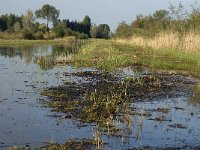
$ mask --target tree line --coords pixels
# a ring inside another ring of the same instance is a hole
[[[1,15],[0,18],[0,32],[9,33],[13,33],[21,34],[23,39],[50,39],[62,37],[67,36],[75,36],[75,37],[80,39],[95,38],[102,38],[106,39],[110,38],[110,27],[106,24],[102,24],[98,25],[98,26],[92,23],[90,18],[87,14],[82,21],[71,21],[68,19],[62,19],[64,20],[59,19],[60,11],[53,6],[49,5],[50,4],[45,4],[39,9],[34,12],[30,10],[29,10],[24,14],[20,16],[13,14],[9,14]],[[41,23],[37,21],[37,19],[41,19],[45,20],[46,23]],[[50,22],[52,24],[52,28],[49,27]]]
[[[180,3],[176,6],[170,4],[167,10],[158,10],[156,11],[152,14],[147,16],[141,15],[137,15],[136,19],[130,24],[128,24],[125,22],[120,23],[117,28],[115,33],[115,37],[126,38],[128,38],[134,36],[153,37],[159,33],[164,31],[175,32],[179,34],[181,37],[190,32],[196,33],[200,33],[200,9],[198,5],[194,6],[190,6],[192,7],[192,11],[187,11],[182,3]]]

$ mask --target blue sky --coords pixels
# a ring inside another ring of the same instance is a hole
[[[63,19],[78,20],[82,20],[85,15],[89,15],[93,22],[97,24],[104,23],[108,23],[113,31],[117,26],[120,22],[125,21],[128,23],[132,22],[135,18],[137,14],[142,14],[147,15],[152,13],[156,10],[163,9],[167,9],[170,3],[175,4],[179,4],[180,0],[123,0],[0,0],[0,14],[12,13],[20,15],[26,12],[27,9],[30,9],[34,11],[39,8],[40,8],[45,4],[49,4],[54,6],[60,10],[60,18]],[[187,8],[197,0],[181,0],[181,1]]]

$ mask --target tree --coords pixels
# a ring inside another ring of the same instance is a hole
[[[97,30],[97,25],[95,24],[93,24],[91,25],[90,34],[92,38],[96,38]]]
[[[21,26],[19,22],[15,22],[15,25],[14,23],[13,28],[14,32],[19,33],[21,30]]]
[[[41,9],[37,10],[36,11],[35,13],[37,18],[41,18],[46,20],[46,31],[48,31],[48,26],[49,22],[52,22],[55,26],[56,21],[57,22],[60,12],[60,11],[55,8],[55,7],[48,4],[45,4]]]
[[[2,15],[0,18],[0,31],[4,31],[7,30],[7,16],[6,15]]]
[[[16,16],[13,14],[9,14],[11,15],[7,15],[7,29],[8,31],[12,31],[13,29],[13,25],[15,24],[16,20]]]
[[[182,20],[186,18],[187,18],[188,14],[187,10],[185,9],[183,4],[182,3],[181,1],[177,6],[175,6],[171,4],[170,3],[169,10],[169,14],[170,14],[172,19],[176,20],[180,21],[178,20]]]
[[[64,37],[65,33],[65,28],[63,24],[61,23],[57,24],[53,29],[54,34],[55,33],[57,37]]]
[[[70,22],[68,18],[67,21],[65,18],[63,21],[62,19],[62,24],[67,28],[71,27],[70,26]]]
[[[169,12],[165,10],[159,10],[155,11],[155,13],[153,15],[154,18],[161,21],[162,20],[170,18],[169,17]]]
[[[22,17],[22,24],[24,29],[32,32],[34,29],[34,24],[35,18],[33,12],[31,10],[27,10],[26,14]]]
[[[87,34],[89,38],[90,36],[91,38],[90,33],[91,25],[91,21],[90,17],[86,15],[82,22],[83,26],[83,30],[82,28],[83,32],[83,33]]]
[[[110,37],[110,27],[106,24],[100,24],[97,28],[96,38],[100,38],[107,39]]]
[[[119,24],[116,30],[115,36],[118,37],[127,38],[133,36],[133,32],[131,26],[126,23],[127,22],[123,22]]]

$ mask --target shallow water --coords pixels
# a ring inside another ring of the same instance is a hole
[[[63,143],[69,139],[75,139],[92,138],[94,125],[89,124],[85,126],[80,122],[74,119],[63,119],[62,117],[62,113],[53,113],[50,108],[44,107],[42,101],[48,98],[40,95],[41,90],[47,87],[63,85],[66,82],[84,82],[83,78],[69,75],[75,72],[86,71],[96,71],[96,69],[90,68],[85,68],[79,69],[66,65],[67,66],[61,65],[63,61],[70,59],[70,55],[73,51],[70,46],[62,45],[33,45],[35,46],[15,47],[1,47],[0,50],[0,108],[0,149],[6,149],[13,145],[29,147],[40,147],[49,142],[54,142]],[[136,102],[131,105],[139,112],[148,112],[152,115],[150,117],[146,117],[138,115],[132,116],[132,126],[128,129],[124,130],[124,136],[113,136],[109,137],[105,134],[103,134],[103,140],[106,142],[105,149],[124,149],[148,146],[160,148],[170,147],[197,146],[200,142],[200,100],[199,87],[198,85],[188,94],[182,94],[182,96],[158,99],[156,99],[150,102],[148,101]],[[121,77],[130,76],[136,76],[142,72],[132,68],[125,68],[119,73]],[[158,108],[168,108],[170,112],[159,112],[154,110]],[[161,116],[165,117],[165,121],[156,121],[155,118]],[[149,73],[148,68],[144,68],[142,73]],[[51,117],[55,115],[60,116],[60,117]],[[120,122],[117,123],[120,127]]]
[[[58,66],[49,67],[48,62],[43,64],[43,66],[40,64],[36,64],[37,55],[41,57],[49,55],[55,58],[59,58],[52,55],[55,47],[51,45],[37,45],[24,48],[25,47],[19,48],[0,48],[0,72],[1,76],[0,81],[1,88],[0,89],[0,149],[15,145],[21,146],[26,145],[32,147],[36,147],[44,145],[44,142],[62,142],[69,138],[80,137],[89,137],[92,135],[88,135],[88,127],[85,127],[85,130],[81,129],[81,133],[75,126],[76,122],[69,120],[62,120],[51,117],[47,117],[52,114],[48,108],[42,107],[40,100],[44,98],[40,94],[41,89],[51,86],[56,86],[62,84],[61,80],[62,72],[71,72],[75,70],[75,69],[69,66],[64,67]],[[12,50],[12,54],[7,53],[10,49]],[[60,55],[58,55],[60,59]]]

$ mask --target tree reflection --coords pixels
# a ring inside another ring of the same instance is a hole
[[[22,58],[20,59],[24,61],[24,63],[28,65],[32,63],[37,64],[39,65],[42,70],[48,70],[53,69],[53,67],[59,63],[64,63],[69,61],[71,57],[71,54],[77,53],[78,49],[79,48],[81,43],[79,42],[71,42],[73,43],[63,44],[46,44],[36,45],[16,46],[6,46],[0,47],[0,56],[11,58],[17,57]]]
[[[193,93],[193,97],[192,95],[189,99],[189,104],[192,104],[194,106],[199,106],[200,104],[200,83],[198,83],[194,88]]]

